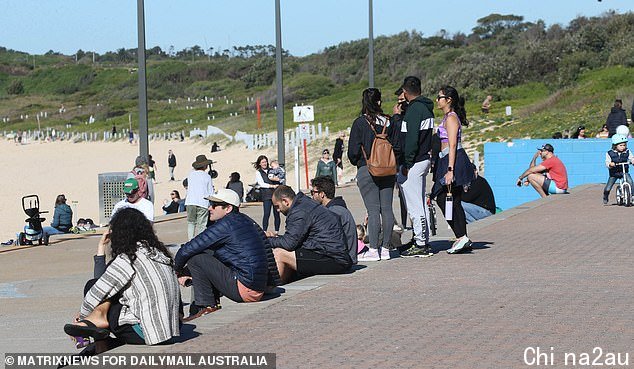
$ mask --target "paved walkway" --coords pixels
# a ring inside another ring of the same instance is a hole
[[[276,352],[279,368],[519,368],[535,358],[529,347],[553,354],[552,367],[564,367],[564,353],[589,353],[592,361],[598,356],[595,347],[603,348],[602,361],[608,358],[607,352],[629,354],[630,362],[634,360],[634,318],[630,308],[634,304],[630,226],[634,209],[601,205],[601,185],[575,188],[571,194],[542,199],[494,216],[468,228],[476,248],[472,254],[450,255],[443,252],[450,244],[440,238],[432,243],[438,254],[428,259],[398,259],[373,263],[349,275],[313,277],[284,287],[285,291],[279,298],[256,304],[225,304],[223,310],[186,325],[187,342],[174,345],[148,348],[122,347],[119,352],[157,351],[162,352]],[[90,275],[90,258],[97,239],[69,241],[56,245],[0,254],[0,318],[3,328],[0,344],[2,351],[73,352],[60,327],[79,305],[81,285]],[[184,230],[183,224],[176,221],[156,225],[160,236],[167,242],[177,242]],[[362,206],[353,186],[343,192],[359,220]],[[258,208],[246,208],[251,213],[258,220]],[[445,240],[449,233],[444,225],[439,226]],[[69,267],[73,259],[78,266]]]

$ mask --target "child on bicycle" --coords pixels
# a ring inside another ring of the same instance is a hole
[[[627,136],[616,134],[611,138],[612,144],[612,149],[607,152],[605,162],[609,170],[609,178],[604,189],[603,198],[603,204],[608,204],[608,198],[612,188],[618,179],[623,178],[632,186],[632,179],[629,173],[629,165],[623,166],[617,164],[624,163],[630,163],[634,164],[634,156],[631,151],[627,148]]]

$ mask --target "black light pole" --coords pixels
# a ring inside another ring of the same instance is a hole
[[[368,57],[369,61],[369,87],[372,88],[374,87],[374,55],[373,32],[373,4],[372,0],[369,0],[369,53]]]
[[[284,128],[284,112],[282,79],[282,50],[281,27],[280,4],[280,0],[275,0],[275,15],[276,37],[276,80],[277,102],[276,101],[277,109],[277,130],[278,152],[278,161],[281,167],[285,167],[285,151]]]
[[[147,160],[149,152],[148,135],[147,102],[146,66],[145,49],[145,36],[144,13],[144,0],[137,0],[138,26],[138,46],[137,50],[138,60],[138,87],[139,91],[138,95],[139,103],[139,154]]]

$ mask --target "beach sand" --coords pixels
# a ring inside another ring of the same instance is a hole
[[[98,173],[111,172],[127,172],[131,170],[140,147],[124,142],[83,142],[79,143],[61,142],[33,143],[18,145],[8,140],[0,140],[0,163],[4,176],[0,193],[0,242],[16,238],[16,233],[22,231],[26,217],[22,209],[21,201],[22,195],[37,194],[40,198],[40,209],[50,211],[42,216],[46,218],[44,225],[49,225],[52,219],[56,195],[64,194],[73,211],[74,221],[80,218],[90,218],[99,223]],[[214,186],[224,188],[232,171],[240,172],[245,188],[245,195],[249,188],[248,183],[254,183],[255,171],[252,164],[259,154],[267,155],[271,161],[276,155],[276,148],[272,147],[258,151],[251,151],[240,145],[234,145],[215,153],[210,153],[210,146],[187,140],[183,142],[171,141],[150,141],[150,153],[156,162],[155,207],[155,215],[163,214],[162,207],[164,199],[169,199],[170,190],[177,189],[183,197],[186,193],[181,183],[192,168],[191,165],[197,155],[202,154],[217,162],[214,167],[219,173],[219,177],[214,180]],[[166,155],[171,148],[178,159],[175,174],[177,181],[170,181]],[[294,174],[290,171],[287,175],[288,182],[292,183]],[[287,161],[292,160],[292,153],[287,155]]]

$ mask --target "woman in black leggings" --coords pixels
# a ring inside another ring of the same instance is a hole
[[[272,210],[274,219],[275,232],[279,232],[281,222],[280,218],[279,211],[272,207],[272,198],[273,190],[278,186],[278,182],[275,181],[275,177],[269,175],[269,163],[268,158],[264,155],[260,155],[255,162],[254,167],[256,170],[256,182],[261,191],[263,204],[263,212],[262,229],[266,232],[268,228],[269,218]]]

